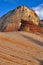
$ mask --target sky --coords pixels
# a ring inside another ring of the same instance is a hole
[[[35,11],[38,15],[40,18],[41,19],[43,19],[43,0],[0,0],[0,17],[7,13],[9,11],[14,9],[18,6],[24,5],[34,10],[35,10]]]

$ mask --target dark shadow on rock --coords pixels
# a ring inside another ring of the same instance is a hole
[[[38,65],[43,65],[43,60],[42,60],[35,58],[33,59],[37,60],[40,64]]]
[[[39,45],[43,47],[43,41],[42,43],[39,39],[39,41],[31,38],[31,37],[21,34],[22,36],[28,39],[33,42],[34,42]]]

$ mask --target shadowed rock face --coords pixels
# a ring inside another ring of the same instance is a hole
[[[18,31],[20,29],[21,25],[21,24],[26,26],[27,26],[27,24],[25,25],[25,23],[22,24],[21,20],[24,20],[30,22],[28,21],[33,21],[34,24],[38,25],[38,24],[40,20],[36,13],[32,10],[28,8],[25,6],[20,6],[16,8],[16,9],[9,12],[3,16],[1,17],[0,30],[1,31]],[[29,28],[28,27],[28,29],[29,29]]]
[[[43,29],[41,28],[37,25],[32,22],[34,21],[29,21],[21,20],[21,26],[19,30],[20,31],[25,31],[30,32],[28,31],[35,32],[40,32],[41,33],[42,32],[43,34]]]
[[[43,27],[43,20],[40,20],[39,26],[42,27]]]

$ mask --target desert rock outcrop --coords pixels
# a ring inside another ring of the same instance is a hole
[[[16,8],[16,9],[9,12],[3,16],[1,17],[0,30],[1,31],[18,31],[20,29],[22,22],[21,24],[21,20],[29,21],[33,21],[34,24],[38,25],[38,24],[40,20],[36,13],[31,9],[30,9],[25,6],[20,6]]]

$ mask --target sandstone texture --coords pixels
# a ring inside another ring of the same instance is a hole
[[[33,10],[28,8],[25,6],[20,6],[16,8],[16,9],[9,12],[3,16],[1,18],[0,27],[0,31],[17,31],[20,27],[22,23],[20,22],[23,20],[27,21],[31,21],[35,24],[38,25],[40,21],[40,20],[36,13],[35,14],[35,10],[34,12]]]
[[[38,33],[37,34],[31,33],[27,32],[29,33],[25,32],[0,32],[0,65],[43,65],[43,35]]]

